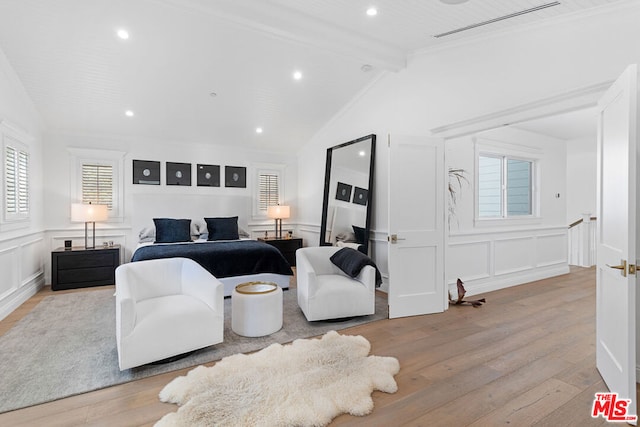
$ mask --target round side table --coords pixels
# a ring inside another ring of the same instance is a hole
[[[236,334],[247,337],[258,337],[268,335],[278,331],[282,328],[283,320],[283,296],[282,289],[274,283],[268,282],[248,282],[237,285],[234,289],[231,296],[232,314],[232,329]]]

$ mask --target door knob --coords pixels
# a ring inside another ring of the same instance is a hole
[[[625,260],[621,260],[621,264],[619,265],[611,266],[613,265],[606,264],[609,268],[621,270],[621,273],[623,277],[627,277],[627,261]]]
[[[398,244],[396,243],[400,240],[407,240],[404,238],[399,238],[398,239],[397,234],[393,234],[387,239],[393,244]]]

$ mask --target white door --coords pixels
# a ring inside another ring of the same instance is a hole
[[[389,196],[388,207],[389,236],[388,251],[389,285],[388,301],[390,318],[441,312],[447,308],[444,256],[445,244],[445,215],[444,196],[445,182],[444,159],[444,140],[440,138],[398,136],[389,137]]]
[[[636,276],[635,272],[636,258],[636,202],[637,173],[636,165],[638,152],[636,108],[637,88],[637,66],[629,66],[602,98],[598,105],[598,150],[597,251],[597,301],[596,305],[597,323],[596,335],[597,341],[597,367],[610,391],[619,393],[619,398],[632,399],[632,404],[628,409],[628,414],[636,415],[636,346]]]

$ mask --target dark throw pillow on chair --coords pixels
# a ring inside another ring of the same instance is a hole
[[[344,273],[353,278],[359,275],[361,270],[366,266],[369,265],[375,268],[376,272],[376,287],[379,287],[382,283],[381,275],[375,263],[366,255],[352,248],[345,247],[337,251],[330,257],[330,261],[344,272]]]

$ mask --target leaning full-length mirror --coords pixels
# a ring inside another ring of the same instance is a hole
[[[327,149],[323,206],[320,235],[320,246],[336,246],[351,247],[368,254],[373,183],[373,176],[376,136],[372,134]]]

